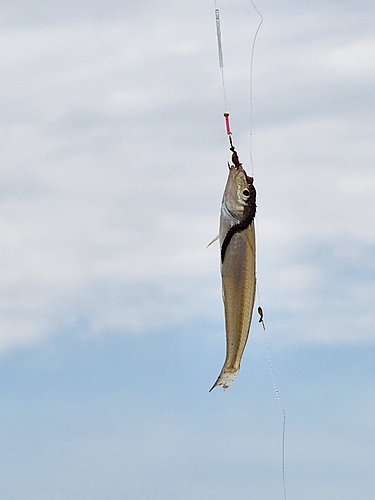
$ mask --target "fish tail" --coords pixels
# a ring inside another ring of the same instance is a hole
[[[215,387],[220,386],[222,386],[225,391],[233,382],[237,375],[240,369],[234,370],[233,369],[229,370],[224,367],[223,368],[219,376],[214,384],[209,391],[210,393]]]

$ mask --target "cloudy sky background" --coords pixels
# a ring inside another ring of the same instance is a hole
[[[264,18],[255,51],[253,89],[253,173],[258,194],[258,284],[267,327],[266,336],[255,320],[239,376],[229,391],[208,391],[220,371],[224,355],[224,331],[219,272],[219,247],[206,245],[217,234],[220,202],[227,174],[228,147],[222,116],[224,108],[217,52],[213,1],[64,2],[4,0],[0,7],[1,182],[0,365],[0,474],[3,498],[54,500],[144,499],[282,499],[281,462],[282,417],[269,372],[265,342],[269,341],[276,379],[286,411],[286,474],[288,499],[373,500],[375,488],[374,362],[375,348],[375,172],[374,168],[375,14],[373,2],[330,1],[325,3],[257,1]],[[235,145],[249,172],[250,74],[251,41],[259,19],[248,0],[220,0],[227,96]]]

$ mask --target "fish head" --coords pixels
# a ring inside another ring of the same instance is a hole
[[[240,221],[246,220],[251,210],[255,208],[255,201],[256,193],[253,184],[253,178],[248,176],[242,166],[229,165],[229,173],[227,182],[223,196],[223,203],[231,215],[235,218]]]

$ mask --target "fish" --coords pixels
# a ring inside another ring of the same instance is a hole
[[[220,217],[219,238],[221,254],[222,295],[224,306],[226,337],[226,357],[221,371],[210,392],[217,386],[222,386],[225,391],[233,382],[239,371],[242,356],[248,339],[254,305],[256,286],[256,250],[254,220],[256,212],[256,191],[253,183],[254,179],[248,176],[239,161],[237,154],[233,147],[232,166],[228,163],[229,173],[222,200]]]

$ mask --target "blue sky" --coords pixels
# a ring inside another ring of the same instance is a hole
[[[218,246],[204,247],[217,233],[221,197],[227,174],[228,147],[223,124],[223,100],[215,34],[214,2],[37,2],[3,2],[0,8],[2,23],[0,51],[2,110],[1,122],[0,272],[0,414],[2,498],[9,499],[184,499],[217,500],[227,498],[282,499],[281,462],[282,417],[269,372],[265,341],[269,341],[276,379],[286,411],[286,475],[288,499],[373,500],[375,487],[374,374],[375,240],[373,106],[375,66],[372,2],[335,1],[319,5],[301,1],[282,6],[270,0],[256,3],[265,18],[255,49],[253,91],[253,151],[255,184],[258,194],[257,235],[258,282],[267,331],[254,321],[238,378],[229,390],[208,392],[220,370],[224,356],[224,329],[220,285]],[[227,96],[235,144],[246,169],[249,165],[249,64],[252,38],[259,19],[248,1],[220,1]]]

